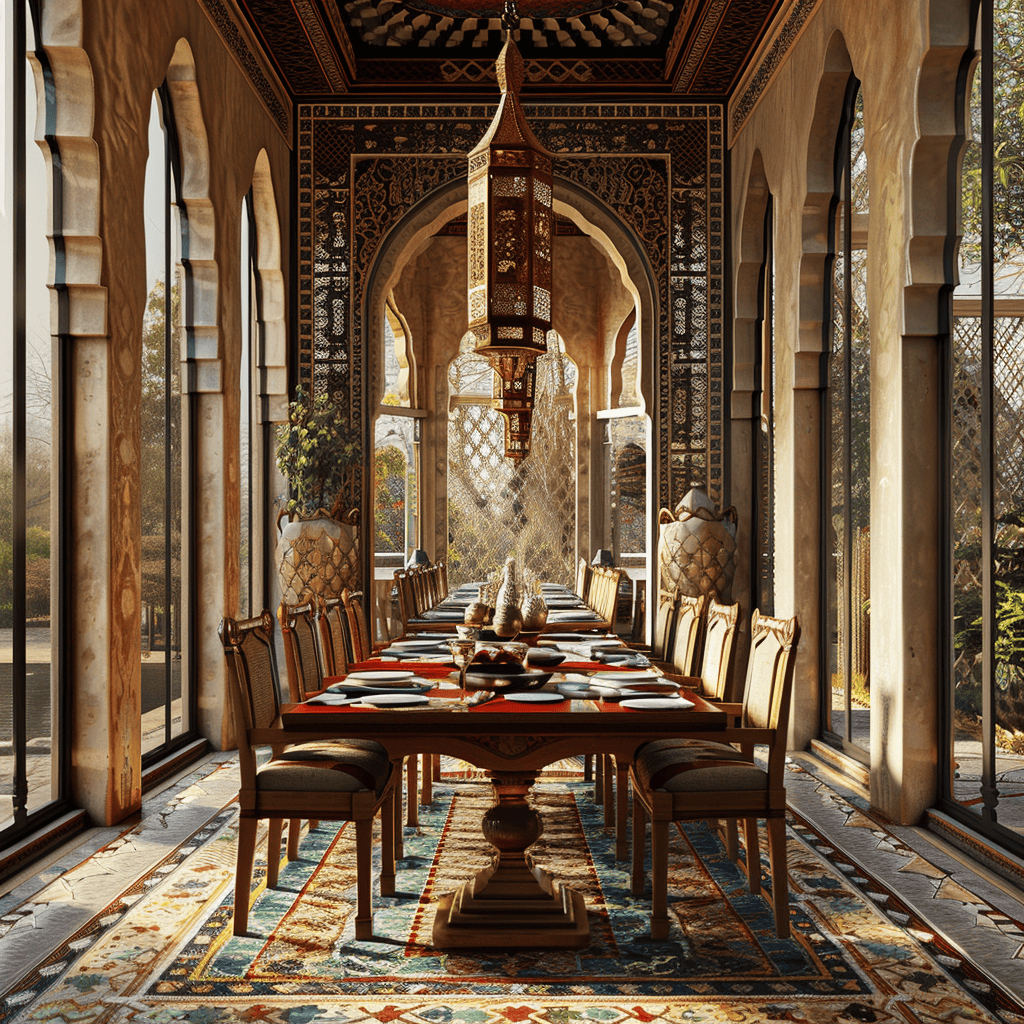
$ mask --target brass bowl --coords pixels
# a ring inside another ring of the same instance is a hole
[[[465,677],[465,689],[473,691],[480,690],[511,692],[518,692],[538,689],[550,679],[553,673],[549,671],[525,669],[521,665],[498,663],[499,664],[468,666]]]

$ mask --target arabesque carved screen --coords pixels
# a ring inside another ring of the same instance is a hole
[[[526,106],[532,129],[555,157],[556,194],[561,180],[589,194],[632,234],[650,269],[656,304],[652,453],[657,505],[670,507],[695,484],[720,501],[723,475],[723,111],[719,104]],[[299,107],[298,160],[298,374],[301,381],[328,392],[348,408],[354,439],[368,447],[363,294],[383,240],[414,205],[444,185],[467,179],[467,153],[476,145],[494,114],[494,105],[352,104],[305,104]]]

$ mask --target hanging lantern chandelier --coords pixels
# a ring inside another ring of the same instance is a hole
[[[532,134],[517,96],[525,76],[523,60],[511,37],[515,4],[507,4],[505,24],[507,37],[495,67],[501,95],[498,111],[484,136],[469,155],[468,194],[468,277],[469,329],[474,335],[474,351],[487,357],[502,382],[498,408],[505,421],[505,455],[518,460],[529,454],[537,356],[546,352],[546,336],[551,327],[551,296],[553,223],[552,158]]]

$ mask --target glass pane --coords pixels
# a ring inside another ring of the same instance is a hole
[[[467,351],[455,359],[448,371],[452,396],[461,400],[448,421],[448,573],[450,585],[488,579],[510,554],[516,556],[523,580],[532,577],[571,585],[574,580],[576,540],[576,421],[572,410],[577,368],[566,356],[557,334],[548,334],[548,352],[537,360],[536,396],[531,455],[517,464],[504,458],[504,432],[501,416],[484,397],[495,376],[484,358]],[[495,529],[495,523],[506,524],[504,529]]]
[[[845,513],[844,458],[846,447],[845,408],[847,402],[845,368],[846,333],[845,312],[845,260],[842,247],[841,218],[838,219],[833,298],[833,338],[829,369],[828,409],[830,437],[828,453],[830,470],[828,481],[829,505],[827,512],[830,531],[827,541],[829,564],[826,568],[829,657],[831,684],[831,700],[828,711],[827,728],[839,735],[845,735],[846,657],[843,602],[845,595],[845,550],[846,538]]]
[[[163,113],[158,94],[154,94],[151,110],[144,207],[149,293],[142,331],[141,482],[142,522],[142,752],[147,754],[187,728],[181,694],[181,501],[182,493],[180,361],[178,347],[180,316],[180,282],[178,277],[180,238],[172,177],[167,174],[168,154],[162,123]],[[170,209],[170,233],[164,220]]]
[[[994,344],[994,471],[995,477],[993,551],[995,594],[994,666],[997,787],[1000,803],[1024,794],[1020,755],[1024,750],[1024,449],[1024,318],[996,317]],[[1018,828],[1024,830],[1024,825],[1014,813]]]
[[[863,98],[857,94],[847,141],[849,166],[837,209],[833,290],[833,340],[829,371],[829,443],[831,508],[830,566],[827,590],[832,694],[827,726],[839,738],[866,753],[870,744],[870,410],[870,334],[867,306],[867,257],[868,201],[867,165],[863,145]]]
[[[965,803],[978,797],[981,765],[982,663],[982,577],[981,556],[982,500],[981,477],[981,319],[958,316],[954,322],[952,367],[951,490],[952,505],[953,675],[951,719],[953,724],[952,737],[953,795]]]
[[[971,141],[965,151],[961,182],[962,242],[960,248],[960,282],[954,297],[955,321],[951,364],[952,568],[953,659],[950,709],[951,791],[956,802],[976,812],[992,811],[1001,825],[1012,828],[1014,816],[1004,813],[1024,792],[1019,766],[1024,744],[1024,483],[1021,472],[1024,437],[1024,321],[1017,315],[1024,292],[1024,251],[1018,230],[1024,208],[1024,145],[1021,132],[1024,83],[1020,74],[1022,0],[997,0],[993,7],[994,43],[992,58],[994,117],[992,128],[994,174],[991,184],[993,247],[990,255],[981,250],[983,206],[981,96],[982,74],[976,69],[970,95]],[[992,259],[995,317],[992,326],[992,406],[990,422],[982,409],[984,326],[976,311],[982,292],[982,260]],[[991,552],[981,546],[985,499],[982,487],[982,464],[991,445],[993,475]],[[984,569],[991,567],[994,586],[993,650],[984,646]],[[984,753],[992,755],[996,801],[985,805]],[[991,663],[993,723],[984,721],[984,687],[987,663]],[[986,752],[990,727],[994,726],[995,748]]]
[[[253,272],[250,251],[249,199],[242,203],[240,219],[240,306],[241,346],[239,376],[240,389],[239,404],[239,469],[240,503],[239,558],[239,597],[237,613],[242,619],[252,615],[253,573],[252,525],[253,497],[253,461],[251,425],[253,421],[253,391],[252,387],[253,367],[254,307],[252,300]]]
[[[13,531],[13,402],[14,396],[13,365],[15,345],[13,316],[0,317],[0,744],[10,744],[13,738]],[[14,250],[13,185],[14,143],[9,132],[2,136],[3,193],[0,208],[0,308],[12,310],[14,297]],[[4,4],[0,10],[0,59],[4,60],[1,96],[6,125],[12,123],[11,109],[14,93],[9,77],[12,69],[7,52],[8,40],[13,29],[10,5]],[[13,762],[5,760],[4,782],[0,784],[0,828],[12,825],[14,803]]]
[[[26,566],[26,661],[28,808],[31,812],[57,796],[52,752],[58,750],[57,675],[50,670],[55,663],[51,611],[54,606],[52,588],[55,551],[51,541],[56,525],[57,501],[51,501],[51,491],[54,441],[58,436],[53,387],[55,376],[50,323],[48,218],[50,175],[43,153],[34,140],[37,99],[34,74],[26,62],[26,241],[25,256],[26,326]],[[34,48],[30,16],[26,15],[29,49]]]
[[[46,284],[49,265],[48,222],[49,170],[34,137],[37,117],[36,79],[28,62],[4,62],[4,74],[23,74],[25,89],[25,245],[24,258],[14,250],[16,208],[14,198],[15,172],[13,139],[7,137],[3,148],[4,190],[0,221],[2,243],[0,300],[7,311],[13,308],[16,287],[23,289],[25,301],[25,484],[26,490],[25,577],[14,577],[15,505],[14,482],[16,389],[21,386],[14,378],[15,351],[20,343],[12,316],[5,318],[0,337],[0,743],[13,752],[15,692],[23,693],[26,711],[24,740],[25,778],[15,778],[15,764],[8,756],[3,759],[5,779],[0,790],[0,829],[13,823],[16,792],[24,785],[27,792],[24,809],[33,813],[57,797],[58,705],[51,609],[51,557],[56,501],[51,501],[51,472],[56,408],[53,399],[53,347],[50,335],[50,299]],[[14,671],[15,637],[25,631],[25,675]],[[13,33],[13,14],[6,5],[0,23],[0,36],[6,46]],[[16,592],[24,593],[26,615],[15,622],[14,601]],[[34,50],[31,18],[26,10],[26,51]],[[14,91],[4,77],[6,102],[12,101]],[[15,267],[24,267],[24,281],[17,280]]]

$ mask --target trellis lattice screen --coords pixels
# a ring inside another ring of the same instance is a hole
[[[658,489],[651,504],[671,507],[695,484],[720,501],[724,474],[723,267],[723,111],[719,104],[639,105],[526,106],[531,126],[544,146],[555,155],[554,176],[589,194],[632,234],[650,269],[656,292],[652,457]],[[367,385],[362,297],[384,238],[416,204],[441,187],[467,178],[466,156],[480,139],[494,114],[495,105],[301,104],[298,122],[298,381],[329,393],[348,409],[353,437],[369,450]],[[352,504],[360,502],[366,482],[355,479]]]
[[[453,409],[448,421],[448,577],[451,585],[489,579],[510,554],[516,556],[521,575],[542,580],[572,584],[574,576],[576,525],[576,421],[572,411],[576,369],[549,334],[548,353],[537,358],[536,400],[531,457],[518,462],[504,458],[504,425],[490,397],[495,393],[494,373],[486,359],[467,350],[454,361],[448,374]]]

